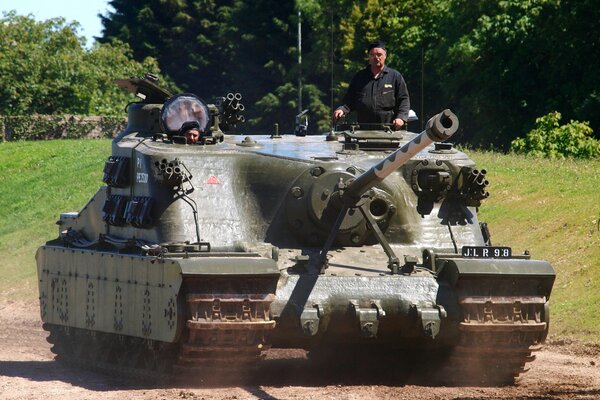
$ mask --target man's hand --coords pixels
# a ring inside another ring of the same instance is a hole
[[[335,122],[336,121],[344,116],[344,111],[341,109],[336,109],[333,114],[333,118]]]
[[[397,118],[393,120],[393,122],[394,130],[398,130],[402,128],[405,124],[405,123],[402,119],[398,118]]]

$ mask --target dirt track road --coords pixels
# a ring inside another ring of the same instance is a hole
[[[5,302],[0,304],[0,399],[57,399],[70,400],[93,399],[113,400],[140,399],[150,400],[179,399],[199,400],[204,399],[381,399],[447,399],[464,400],[487,399],[561,399],[600,399],[600,346],[562,345],[551,345],[539,353],[529,372],[523,375],[515,386],[505,387],[433,387],[410,383],[410,379],[402,384],[394,383],[382,376],[364,371],[360,378],[342,377],[329,378],[327,370],[316,370],[305,358],[302,352],[271,351],[259,370],[259,376],[240,386],[207,385],[200,380],[173,383],[166,387],[155,388],[150,385],[141,385],[89,371],[71,368],[54,361],[38,316],[37,304]]]

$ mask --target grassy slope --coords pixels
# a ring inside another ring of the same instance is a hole
[[[512,246],[515,252],[529,250],[534,258],[550,260],[558,274],[552,298],[552,333],[573,336],[598,342],[600,329],[600,233],[598,223],[600,216],[600,161],[557,161],[534,159],[518,156],[471,152],[480,167],[488,170],[491,196],[480,209],[480,219],[489,223],[494,244]],[[102,167],[110,151],[110,140],[81,140],[75,141],[0,143],[0,254],[3,262],[0,271],[0,298],[37,298],[35,262],[34,257],[36,248],[42,243],[57,236],[56,221],[60,212],[79,210],[102,184]]]
[[[551,299],[551,334],[570,335],[596,342],[600,340],[600,160],[586,161],[534,159],[528,157],[491,153],[471,153],[479,167],[488,169],[491,197],[481,206],[480,219],[489,223],[493,244],[510,246],[518,252],[529,250],[533,258],[549,260],[558,274]]]
[[[0,270],[0,298],[10,296],[17,299],[37,297],[35,261],[34,257],[37,247],[46,241],[57,237],[58,228],[55,224],[61,211],[76,211],[83,207],[101,184],[103,164],[110,152],[110,140],[69,140],[60,141],[0,143],[0,226],[0,254],[2,258],[2,266]]]

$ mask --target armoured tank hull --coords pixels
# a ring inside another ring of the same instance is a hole
[[[440,355],[432,369],[481,382],[508,382],[520,373],[547,336],[549,319],[548,303],[555,275],[550,263],[512,254],[510,248],[491,246],[488,228],[477,220],[477,208],[487,195],[485,175],[465,154],[446,144],[427,144],[436,139],[433,133],[382,132],[351,129],[334,136],[211,136],[207,142],[193,145],[166,134],[156,118],[163,106],[154,95],[129,107],[129,127],[115,139],[103,173],[105,183],[79,212],[61,214],[58,238],[40,247],[37,254],[41,316],[59,359],[151,376],[176,369],[247,367],[260,361],[269,347],[302,348],[316,355],[334,352],[345,354],[366,350]],[[127,82],[139,90],[140,80]]]

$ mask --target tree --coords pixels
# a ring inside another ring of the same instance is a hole
[[[369,40],[382,39],[388,44],[388,64],[401,71],[408,85],[412,106],[424,121],[444,108],[451,108],[461,119],[461,128],[455,140],[485,147],[508,148],[511,140],[532,128],[536,117],[557,109],[568,119],[589,121],[597,136],[600,129],[600,52],[600,36],[591,34],[600,30],[600,9],[594,0],[410,0],[400,2],[388,0],[298,0],[291,2],[232,0],[111,0],[115,12],[102,18],[105,28],[102,40],[107,43],[116,37],[130,44],[138,61],[147,56],[156,57],[164,71],[183,87],[209,99],[231,91],[242,92],[252,130],[269,130],[276,119],[290,127],[299,105],[293,88],[301,75],[305,91],[302,103],[310,106],[312,125],[322,130],[329,125],[331,112],[325,104],[337,106],[352,76],[365,63],[365,45]],[[297,66],[296,25],[298,11],[302,12],[303,32],[302,67]]]
[[[132,99],[130,94],[118,88],[113,82],[114,78],[127,77],[134,75],[140,76],[147,72],[160,73],[155,60],[148,58],[140,62],[132,61],[130,48],[125,43],[117,42],[110,44],[96,45],[89,51],[84,48],[85,39],[77,35],[78,23],[67,23],[61,18],[37,22],[30,16],[19,16],[14,12],[4,13],[0,23],[0,75],[3,79],[3,83],[0,87],[0,114],[6,115],[49,114],[80,114],[95,115],[122,114],[124,105]]]
[[[507,148],[511,140],[531,128],[536,117],[558,109],[569,119],[588,120],[598,136],[600,126],[600,75],[596,72],[600,67],[600,36],[589,33],[600,31],[600,9],[594,1],[556,0],[445,0],[396,2],[389,0],[363,0],[348,2],[341,0],[303,0],[306,9],[323,13],[329,8],[334,10],[331,20],[335,26],[335,64],[342,67],[336,71],[336,97],[338,102],[353,72],[364,65],[365,42],[380,38],[388,44],[388,64],[402,72],[409,88],[412,108],[418,112],[422,122],[444,108],[454,109],[461,120],[461,129],[453,140],[486,147]]]
[[[510,0],[494,1],[450,0],[444,23],[440,24],[439,43],[429,54],[431,62],[435,64],[434,79],[445,83],[439,87],[441,95],[452,104],[461,119],[464,135],[462,140],[488,147],[492,145],[506,149],[511,140],[530,129],[536,117],[557,109],[570,119],[588,120],[596,132],[600,126],[600,116],[595,110],[600,109],[600,78],[597,73],[600,66],[600,38],[592,33],[600,30],[600,11],[595,1],[553,0]]]
[[[284,130],[291,130],[298,105],[290,95],[289,84],[295,82],[299,72],[295,66],[297,52],[296,45],[296,10],[293,2],[277,2],[258,0],[252,2],[223,0],[138,1],[112,0],[109,4],[116,10],[102,17],[104,28],[101,41],[107,43],[116,38],[130,43],[137,58],[149,56],[156,57],[162,68],[177,84],[209,101],[228,92],[238,92],[242,94],[249,124],[243,130],[270,131],[275,121],[285,123]],[[319,119],[324,117],[321,94],[317,88],[308,84],[306,88],[307,98]]]
[[[229,42],[229,38],[238,34],[238,28],[230,23],[233,4],[239,2],[224,0],[192,0],[144,1],[112,0],[108,3],[116,11],[100,16],[104,27],[102,37],[97,39],[102,43],[110,43],[114,38],[127,43],[131,46],[135,58],[140,61],[146,57],[152,57],[159,61],[161,69],[181,87],[185,90],[193,92],[209,101],[214,97],[223,95],[232,89],[229,71],[236,60],[232,52],[235,42]]]

